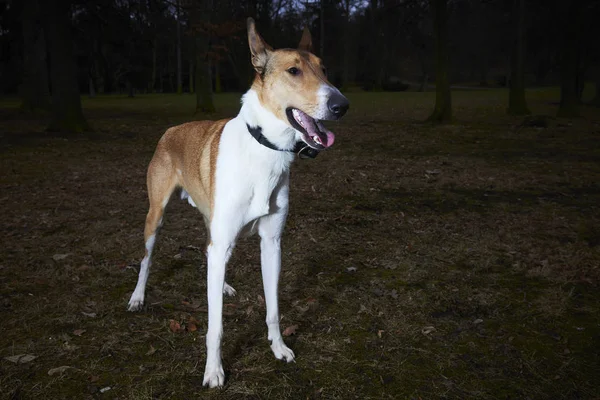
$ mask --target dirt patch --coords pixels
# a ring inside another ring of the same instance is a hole
[[[335,398],[340,399],[425,398],[599,398],[600,294],[599,290],[600,118],[596,109],[585,109],[586,118],[572,121],[551,119],[547,128],[520,127],[521,119],[504,116],[505,92],[455,93],[457,123],[442,128],[420,123],[432,106],[433,94],[354,94],[348,118],[330,128],[338,134],[334,148],[314,160],[297,162],[292,171],[290,214],[284,237],[280,304],[282,329],[297,326],[286,341],[297,355],[296,363],[287,364],[274,360],[267,343],[257,238],[240,241],[228,267],[228,281],[239,293],[225,304],[223,355],[228,383],[222,391],[201,388],[205,355],[204,336],[207,320],[203,221],[194,209],[174,197],[169,204],[157,244],[144,310],[138,314],[125,311],[143,252],[143,223],[147,209],[145,170],[164,128],[191,118],[192,99],[185,96],[148,96],[135,99],[103,98],[86,100],[85,111],[97,132],[92,136],[64,138],[42,134],[45,116],[31,118],[4,108],[2,125],[0,203],[4,211],[0,226],[0,317],[0,398],[126,398],[130,399],[213,398]],[[236,112],[239,97],[218,97],[222,117]],[[538,114],[553,115],[548,99],[537,94],[530,107]]]

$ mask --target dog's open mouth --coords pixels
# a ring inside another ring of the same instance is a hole
[[[317,150],[321,150],[329,147],[334,144],[335,135],[324,127],[320,120],[314,119],[299,109],[293,108],[288,108],[286,111],[287,116],[290,123],[293,127],[302,133],[302,140],[309,146]]]

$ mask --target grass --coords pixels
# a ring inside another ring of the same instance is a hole
[[[143,223],[146,211],[145,170],[159,138],[167,127],[193,118],[193,96],[182,95],[110,96],[84,100],[84,112],[97,131],[92,135],[64,138],[42,134],[47,117],[20,115],[11,99],[2,99],[0,203],[4,211],[0,226],[0,399],[118,398],[127,399],[220,398],[428,399],[445,398],[509,399],[599,399],[597,372],[600,368],[600,228],[600,116],[596,108],[583,108],[584,119],[567,120],[548,117],[548,128],[521,127],[522,119],[505,115],[507,91],[457,91],[453,95],[455,123],[443,127],[421,123],[433,108],[433,93],[350,93],[351,109],[344,121],[329,125],[337,135],[335,147],[315,160],[296,162],[292,172],[291,209],[284,237],[280,306],[283,328],[297,324],[297,334],[285,339],[297,356],[297,363],[287,364],[274,360],[267,343],[257,238],[241,240],[228,267],[228,281],[238,290],[238,297],[226,299],[223,356],[227,379],[224,390],[207,390],[201,386],[205,357],[204,334],[206,327],[204,227],[196,211],[183,202],[172,199],[158,240],[143,313],[125,312],[143,252]],[[528,91],[529,108],[537,115],[556,115],[555,90]],[[220,117],[236,114],[240,95],[229,94],[216,97]],[[4,358],[20,354],[35,354],[35,360],[18,365]],[[171,319],[187,328],[177,334],[170,330]]]

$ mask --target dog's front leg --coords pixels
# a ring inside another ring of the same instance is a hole
[[[283,340],[280,329],[280,319],[278,307],[278,287],[281,264],[281,246],[280,248],[281,237],[287,214],[287,185],[278,193],[277,200],[276,213],[261,218],[259,224],[259,234],[261,238],[261,266],[266,305],[267,311],[266,322],[268,329],[268,338],[271,342],[271,348],[276,358],[289,362],[293,361],[295,356],[292,350],[287,347]]]
[[[225,380],[221,357],[221,341],[223,329],[222,320],[223,298],[223,293],[226,264],[230,256],[233,245],[233,239],[228,239],[220,240],[213,236],[213,241],[208,248],[207,288],[208,306],[208,329],[206,337],[207,355],[203,384],[212,388],[217,387],[222,387]]]

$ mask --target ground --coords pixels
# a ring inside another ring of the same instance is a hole
[[[284,236],[280,304],[285,340],[298,356],[290,365],[274,359],[268,345],[257,238],[241,240],[228,267],[227,279],[239,294],[225,300],[223,356],[227,382],[222,391],[202,388],[207,318],[203,222],[194,208],[173,196],[158,240],[144,309],[136,314],[125,311],[143,255],[143,227],[147,207],[145,171],[159,137],[167,127],[193,118],[193,96],[157,95],[84,99],[84,111],[96,132],[85,136],[65,137],[42,133],[48,117],[21,115],[13,98],[0,101],[0,205],[4,213],[0,223],[0,399],[39,399],[244,399],[393,399],[599,399],[600,341],[600,111],[584,107],[584,119],[556,119],[558,92],[546,89],[527,91],[530,108],[540,121],[506,116],[507,91],[457,91],[453,93],[455,123],[441,127],[422,123],[433,108],[434,93],[350,93],[351,109],[343,122],[327,124],[337,135],[334,147],[313,160],[297,160],[291,176],[291,209]],[[236,114],[239,94],[217,96],[218,117]]]

